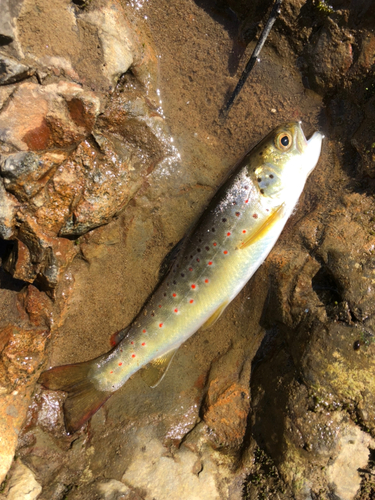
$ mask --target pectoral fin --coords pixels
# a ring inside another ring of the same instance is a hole
[[[272,211],[268,217],[260,226],[255,228],[252,232],[250,232],[243,242],[239,245],[239,249],[243,249],[253,244],[261,239],[271,228],[282,216],[284,207],[284,202],[276,209]]]
[[[141,375],[146,384],[153,388],[157,386],[161,381],[169,367],[170,364],[178,348],[170,351],[162,356],[156,358],[139,371]]]
[[[204,324],[200,329],[205,330],[211,327],[219,318],[222,314],[226,308],[229,302],[230,301],[224,301],[219,307],[212,315]]]

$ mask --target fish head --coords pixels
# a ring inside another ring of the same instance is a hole
[[[283,200],[293,194],[299,196],[308,176],[317,164],[320,154],[323,135],[317,132],[307,141],[299,122],[291,122],[280,125],[264,138],[255,148],[248,166],[249,174],[263,197]]]

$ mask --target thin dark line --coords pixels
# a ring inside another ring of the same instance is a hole
[[[259,55],[276,19],[280,13],[280,8],[283,0],[276,0],[269,17],[258,42],[233,92],[228,100],[221,110],[220,113],[221,117],[225,117],[228,113],[238,95],[241,90],[257,60]]]

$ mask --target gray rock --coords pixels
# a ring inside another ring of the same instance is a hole
[[[5,191],[4,184],[0,178],[0,237],[6,240],[12,239],[14,232],[14,218],[17,207],[17,202],[14,197],[10,194]]]
[[[10,11],[9,0],[0,0],[0,9],[1,13],[0,24],[0,43],[3,45],[11,43],[15,39],[14,28],[12,20],[11,12]]]
[[[34,70],[28,66],[27,66],[12,58],[0,53],[0,85],[10,84],[24,79],[30,76],[34,73]]]

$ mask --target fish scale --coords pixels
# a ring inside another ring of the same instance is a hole
[[[177,348],[203,325],[212,326],[226,307],[239,292],[265,259],[277,240],[287,220],[294,209],[309,174],[319,159],[322,137],[317,131],[310,140],[306,141],[300,124],[294,122],[281,125],[271,133],[241,161],[236,170],[215,196],[190,234],[186,237],[170,270],[130,326],[124,331],[126,335],[112,351],[88,362],[54,368],[41,374],[40,381],[47,388],[68,391],[68,396],[64,405],[65,419],[68,430],[75,431],[120,387],[135,373],[142,368],[142,376],[152,388],[162,379]]]

